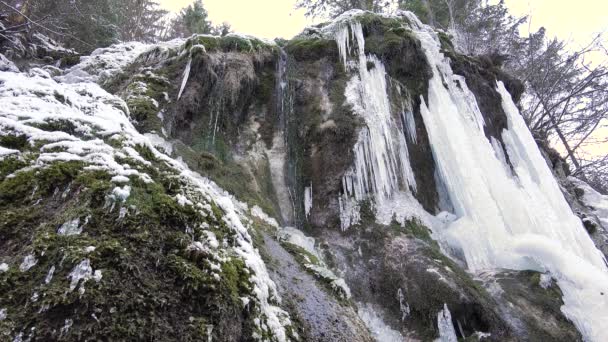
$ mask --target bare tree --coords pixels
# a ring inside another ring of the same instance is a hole
[[[397,0],[298,0],[296,4],[297,8],[303,8],[307,10],[307,16],[322,16],[335,17],[351,9],[360,9],[375,12],[382,12],[396,6],[398,2]]]

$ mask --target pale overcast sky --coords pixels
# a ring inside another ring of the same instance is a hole
[[[214,23],[229,22],[235,31],[272,39],[276,37],[290,38],[300,32],[306,26],[312,22],[304,16],[304,11],[294,9],[295,0],[202,0],[209,13],[210,18]],[[514,15],[531,14],[532,22],[531,26],[534,31],[541,26],[546,26],[550,35],[556,35],[562,39],[578,41],[586,41],[594,33],[608,30],[608,0],[505,0]],[[178,11],[192,2],[192,0],[159,0],[162,6],[172,11]]]

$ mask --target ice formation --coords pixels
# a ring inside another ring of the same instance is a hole
[[[437,322],[439,333],[439,339],[436,340],[436,342],[456,342],[458,341],[454,327],[452,321],[451,314],[446,304],[445,303],[443,308],[438,314]]]
[[[358,303],[358,314],[367,327],[370,331],[373,337],[376,341],[389,342],[387,341],[396,342],[406,341],[406,339],[397,331],[393,329],[389,326],[385,324],[382,318],[371,305]]]
[[[508,120],[508,127],[501,135],[514,172],[505,167],[498,144],[490,142],[483,133],[483,118],[474,98],[461,77],[453,74],[448,61],[440,52],[440,46],[437,36],[430,28],[423,25],[412,15],[406,13],[433,69],[433,76],[429,82],[428,103],[422,98],[421,112],[429,137],[437,166],[457,218],[441,232],[452,247],[463,252],[470,271],[499,268],[536,270],[550,273],[557,281],[564,294],[562,312],[572,320],[587,340],[604,341],[608,339],[605,324],[608,320],[608,296],[602,295],[608,292],[608,270],[601,252],[595,247],[579,219],[575,216],[562,195],[558,185],[504,85],[499,82],[496,89],[502,98],[503,108]]]
[[[312,183],[311,186],[305,188],[304,191],[304,205],[305,213],[306,217],[309,217],[311,208],[312,208],[313,197],[312,192]]]
[[[590,186],[588,184],[573,177],[569,177],[569,180],[575,184],[578,188],[583,190],[582,201],[585,205],[591,209],[593,213],[597,216],[601,224],[604,228],[608,230],[608,195],[603,195],[596,191]]]
[[[21,272],[25,272],[27,271],[36,265],[38,261],[35,257],[34,255],[30,254],[25,257],[19,267],[19,268]]]
[[[80,218],[76,218],[74,219],[66,222],[59,228],[57,233],[60,235],[68,235],[66,236],[74,235],[78,235],[82,232],[83,228],[80,224]]]
[[[188,62],[184,71],[182,82],[180,88],[178,95],[178,100],[180,99],[188,81],[191,69],[192,58],[190,55]]]
[[[394,214],[399,213],[403,216],[404,211],[393,211],[394,197],[408,200],[412,203],[417,203],[413,196],[408,197],[404,195],[416,190],[416,183],[410,163],[404,126],[411,140],[416,141],[414,120],[404,104],[403,112],[396,116],[404,122],[399,122],[392,113],[388,93],[387,76],[384,65],[375,55],[365,55],[365,40],[361,24],[355,20],[350,20],[351,10],[338,20],[338,25],[334,34],[343,63],[347,70],[352,70],[354,74],[347,85],[345,93],[347,103],[352,107],[355,113],[363,118],[366,125],[360,130],[358,139],[354,147],[354,165],[347,171],[342,180],[343,194],[340,199],[341,224],[343,230],[359,221],[359,207],[356,202],[371,198],[380,214],[377,219],[382,222],[390,220]]]

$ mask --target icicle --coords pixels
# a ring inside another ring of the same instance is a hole
[[[189,78],[190,72],[191,70],[192,56],[190,56],[187,64],[183,74],[183,77],[180,89],[178,96],[178,100],[180,99]]]
[[[410,102],[403,100],[402,103],[402,121],[408,136],[413,143],[417,143],[417,136],[414,117],[413,116],[413,110]]]
[[[410,307],[406,300],[402,290],[400,287],[397,294],[399,301],[400,310],[401,314],[401,320],[404,321],[410,315],[411,311]]]
[[[446,304],[444,304],[443,310],[438,313],[438,321],[437,319],[439,334],[439,339],[436,340],[436,342],[456,342],[458,341],[454,327],[452,321],[451,314]]]
[[[312,196],[312,182],[310,186],[305,188],[304,193],[304,204],[305,214],[307,218],[309,217],[312,206],[313,197]]]
[[[366,124],[361,130],[353,151],[354,157],[353,166],[345,173],[342,183],[345,197],[341,199],[342,203],[341,207],[351,211],[358,207],[350,204],[346,197],[352,197],[357,201],[371,197],[381,209],[384,204],[390,205],[391,199],[398,192],[416,191],[416,183],[413,171],[409,162],[409,154],[405,137],[403,123],[397,123],[391,112],[391,106],[388,94],[387,75],[383,63],[373,55],[365,55],[365,42],[361,23],[354,21],[340,26],[334,36],[345,68],[354,67],[355,74],[347,85],[345,93],[348,102],[357,114],[363,118]],[[415,128],[412,114],[400,113],[403,117],[403,121],[408,123],[409,136],[415,141]],[[342,213],[341,217],[350,222],[355,216],[352,212]],[[348,58],[354,49],[353,57],[355,64],[351,65]],[[342,223],[342,229],[348,228],[349,224]]]
[[[428,89],[428,104],[422,96],[421,113],[429,138],[439,175],[445,187],[457,218],[444,230],[442,239],[454,249],[462,252],[471,271],[501,268],[524,270],[530,269],[548,273],[555,278],[563,293],[564,305],[561,310],[578,328],[587,341],[607,341],[608,335],[605,324],[608,319],[608,294],[608,272],[603,255],[595,246],[580,221],[567,204],[558,185],[509,94],[501,82],[497,86],[508,121],[508,128],[502,132],[502,141],[514,171],[508,168],[500,155],[502,150],[498,143],[489,141],[483,133],[483,117],[472,94],[461,77],[453,74],[448,61],[441,53],[438,38],[431,28],[422,26],[414,32],[420,41],[433,72]]]

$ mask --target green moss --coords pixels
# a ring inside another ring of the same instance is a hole
[[[187,40],[184,46],[184,49],[189,50],[196,45],[203,45],[208,52],[215,51],[220,48],[220,37],[213,36],[199,35],[195,35]]]
[[[316,61],[322,58],[328,57],[337,59],[338,53],[337,43],[333,40],[319,38],[294,38],[287,43],[284,50],[298,61],[310,60],[311,61]]]
[[[224,286],[232,298],[235,302],[239,301],[242,296],[251,292],[251,285],[249,279],[250,276],[242,259],[238,258],[232,258],[221,265],[222,272],[221,276],[222,280],[221,284]]]
[[[53,118],[49,118],[43,123],[36,123],[32,124],[32,126],[48,132],[64,132],[71,135],[77,135],[77,127],[72,121],[64,119]]]
[[[398,29],[402,27],[406,22],[406,18],[397,18],[380,16],[380,15],[369,12],[364,13],[364,14],[357,16],[356,20],[361,23],[365,30],[372,30],[387,31],[391,29]]]
[[[73,180],[82,168],[84,163],[78,162],[60,162],[54,163],[47,167],[20,172],[17,172],[14,177],[4,179],[0,185],[0,205],[10,202],[24,199],[27,195],[31,195],[33,189],[36,189],[35,193],[40,196],[47,196],[52,193],[55,189],[66,185]]]
[[[287,242],[282,242],[281,244],[283,248],[292,254],[298,263],[302,265],[310,264],[315,265],[321,265],[321,264],[317,257],[309,252],[303,248],[297,245]]]
[[[431,230],[422,224],[418,219],[412,219],[405,222],[404,226],[407,234],[422,240],[432,245],[437,248],[439,247],[436,241],[432,239],[431,234]]]
[[[10,149],[20,150],[21,151],[25,149],[29,145],[27,136],[21,134],[17,135],[13,134],[6,135],[0,135],[0,146]]]
[[[168,255],[167,261],[169,268],[174,272],[180,281],[180,286],[189,292],[197,292],[203,290],[212,290],[214,281],[212,277],[208,274],[199,269],[197,265],[177,255]]]
[[[257,205],[270,215],[276,216],[276,210],[272,200],[274,192],[272,187],[269,169],[263,170],[256,170],[257,174],[256,179],[260,181],[263,189],[262,194],[253,187],[254,181],[251,174],[245,170],[243,166],[231,160],[223,161],[214,155],[204,151],[198,152],[180,143],[176,143],[174,147],[175,152],[182,157],[189,167],[212,179],[225,190],[252,206]]]
[[[449,51],[455,51],[454,46],[451,40],[449,35],[446,33],[438,30],[437,34],[439,38],[442,50]]]
[[[12,156],[8,156],[0,160],[0,181],[4,180],[5,177],[13,173],[18,170],[23,168],[27,166],[27,163],[18,157]]]
[[[80,55],[67,55],[63,57],[62,57],[60,61],[60,66],[63,67],[70,67],[80,63],[81,58]]]
[[[157,116],[159,109],[151,98],[146,96],[129,97],[126,102],[129,108],[132,118],[137,121],[136,126],[141,132],[149,132],[155,130],[160,131],[162,124],[161,120]]]
[[[251,37],[252,38],[245,38],[234,35],[229,35],[221,37],[217,36],[197,35],[188,39],[184,45],[184,49],[188,50],[197,45],[201,45],[205,47],[206,52],[210,53],[215,51],[230,52],[246,52],[244,53],[260,51],[274,51],[275,47],[272,45],[266,43],[259,39]]]

